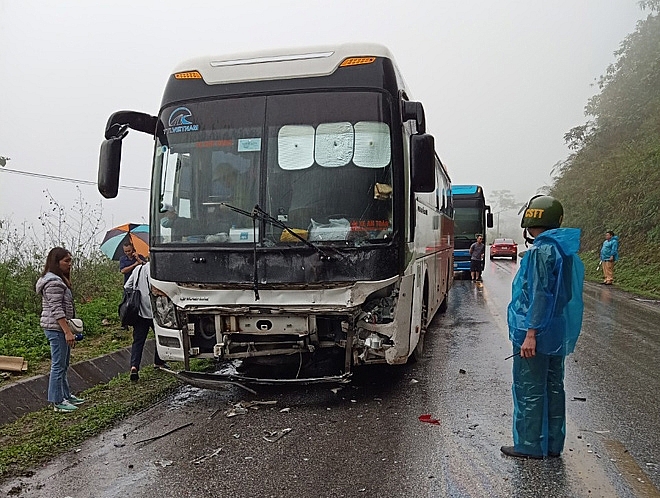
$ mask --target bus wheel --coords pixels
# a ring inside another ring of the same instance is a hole
[[[426,335],[428,324],[428,310],[426,284],[423,302],[421,312],[420,335],[419,340],[417,344],[410,357],[411,362],[417,362],[421,360],[423,356],[425,335]]]
[[[439,313],[444,313],[447,311],[448,305],[448,291],[445,295],[445,296],[438,309]]]

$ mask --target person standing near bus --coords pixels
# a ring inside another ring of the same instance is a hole
[[[150,263],[146,262],[141,268],[131,274],[124,286],[127,289],[137,289],[140,293],[140,306],[138,320],[133,327],[133,341],[131,349],[130,370],[130,380],[136,383],[139,379],[139,373],[143,351],[147,336],[150,328],[154,330],[153,319],[153,314],[150,296]],[[154,368],[170,368],[161,358],[160,359],[156,346],[154,349]]]
[[[614,266],[619,257],[618,254],[618,236],[614,235],[614,231],[607,231],[605,235],[605,241],[604,241],[600,252],[600,256],[604,278],[603,284],[608,285],[612,285],[614,276]]]
[[[576,228],[560,228],[563,217],[563,205],[551,196],[535,196],[527,203],[521,223],[526,242],[533,244],[525,253],[512,284],[512,298],[507,310],[509,334],[513,347],[513,446],[501,446],[501,452],[509,457],[540,459],[547,457],[559,457],[564,447],[566,428],[564,378],[565,357],[573,351],[581,330],[583,307],[584,266],[577,254],[580,244],[580,230]]]
[[[119,271],[124,275],[124,284],[127,282],[133,271],[137,266],[143,265],[147,262],[146,258],[138,254],[134,246],[130,240],[126,240],[123,244],[122,248],[124,253],[120,258],[119,263]]]
[[[482,276],[481,276],[485,259],[485,245],[483,242],[483,236],[478,233],[476,242],[471,245],[469,251],[471,258],[470,264],[471,278],[474,281],[482,281]]]
[[[71,282],[72,255],[69,251],[61,247],[54,247],[48,253],[44,269],[36,284],[36,291],[42,298],[42,310],[40,318],[40,324],[50,344],[51,358],[51,367],[48,385],[47,398],[56,412],[68,413],[76,410],[78,405],[82,404],[85,400],[76,396],[71,393],[68,380],[68,371],[70,363],[71,350],[75,345],[75,337],[69,326],[67,320],[75,317],[75,313]]]

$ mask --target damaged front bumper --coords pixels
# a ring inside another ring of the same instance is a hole
[[[160,369],[166,372],[174,375],[183,382],[199,388],[208,389],[219,389],[228,385],[234,385],[254,394],[256,394],[256,392],[242,384],[267,385],[304,385],[328,383],[334,383],[345,384],[350,382],[351,372],[339,375],[308,378],[281,379],[279,378],[260,378],[228,373],[213,373],[186,371],[177,372],[169,369]]]

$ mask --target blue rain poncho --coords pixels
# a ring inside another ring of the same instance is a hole
[[[584,266],[577,255],[580,243],[580,230],[575,228],[558,228],[544,231],[536,237],[533,244],[521,260],[520,267],[512,283],[512,299],[507,310],[510,341],[520,349],[529,329],[536,329],[536,352],[541,354],[566,356],[574,350],[582,326]]]
[[[618,236],[614,235],[609,240],[605,240],[603,243],[600,254],[600,259],[603,261],[609,261],[611,257],[614,257],[614,261],[617,261],[619,259],[618,252]]]

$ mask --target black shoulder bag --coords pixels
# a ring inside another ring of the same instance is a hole
[[[138,272],[133,281],[133,288],[124,288],[124,292],[122,300],[118,308],[118,312],[122,326],[133,326],[139,321],[139,313],[141,301],[141,293],[137,288],[137,284],[142,266],[137,269]]]

